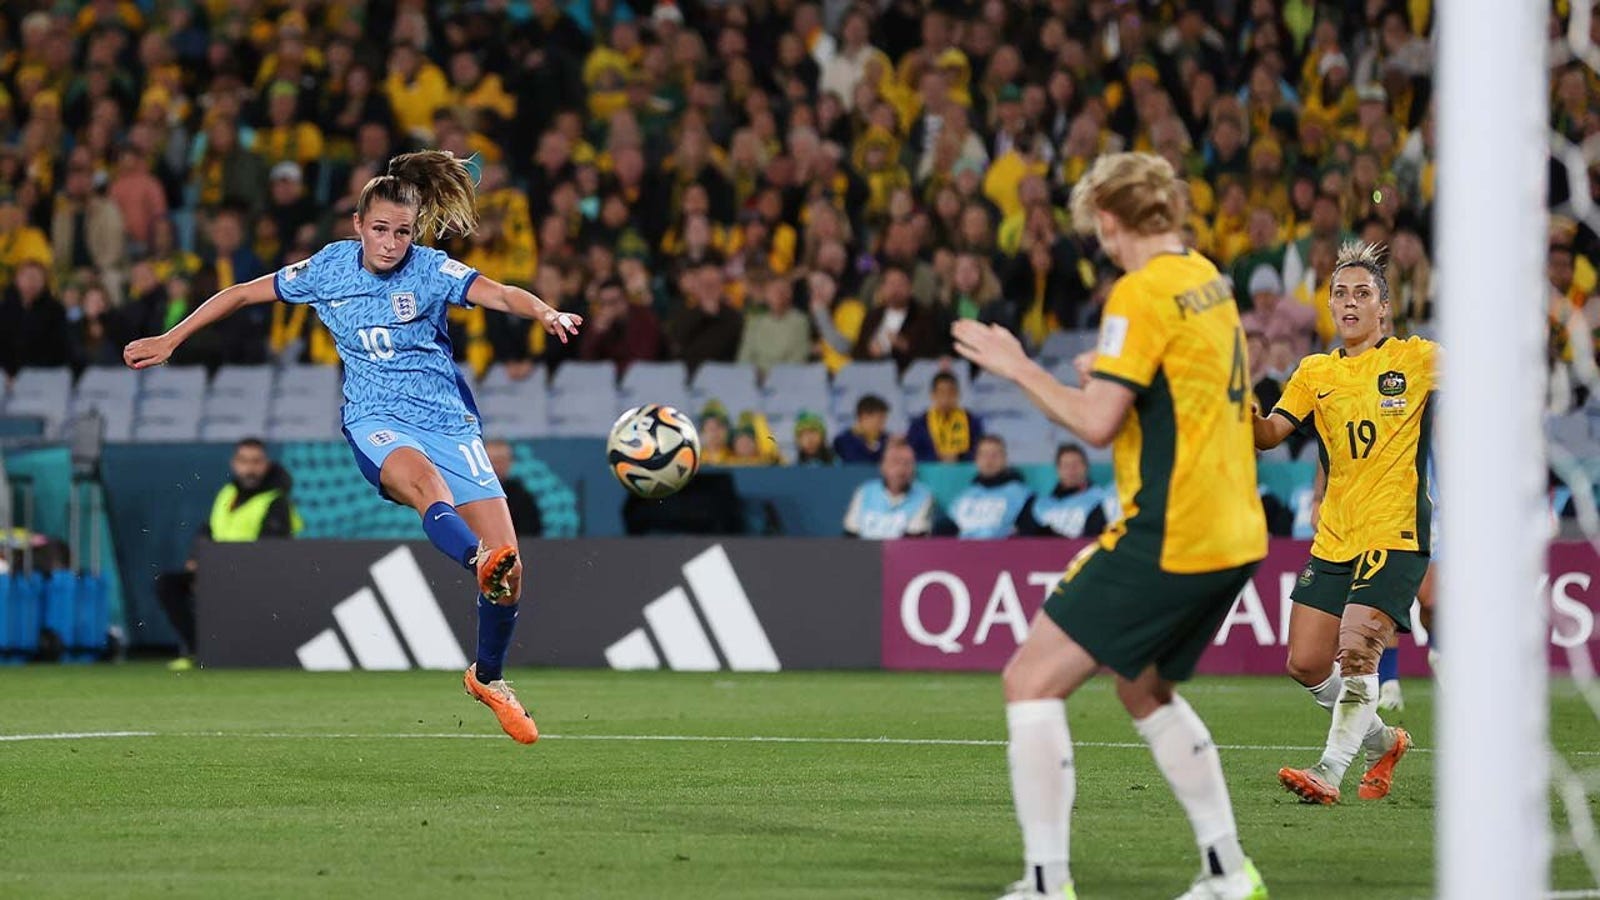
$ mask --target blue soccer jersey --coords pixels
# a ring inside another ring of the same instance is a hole
[[[277,297],[290,304],[310,304],[333,337],[344,365],[342,418],[347,428],[365,420],[401,421],[422,434],[467,435],[479,433],[478,412],[468,386],[454,363],[446,322],[448,306],[470,306],[465,296],[479,272],[436,249],[414,244],[399,264],[385,274],[373,274],[362,265],[360,241],[348,240],[330,243],[309,259],[284,267],[273,277]]]

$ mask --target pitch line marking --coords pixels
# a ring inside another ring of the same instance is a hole
[[[50,741],[61,740],[143,737],[156,737],[159,733],[148,731],[105,731],[101,732],[68,732],[25,734],[0,734],[0,742]]]
[[[996,739],[775,736],[623,734],[547,734],[541,734],[541,740],[692,743],[736,743],[763,744],[1004,747],[1007,741]],[[310,740],[505,740],[501,734],[444,732],[434,733],[353,733],[190,731],[166,732],[120,731],[0,734],[0,743],[13,742],[162,737]],[[1297,745],[1226,744],[1217,746],[1220,751],[1245,752],[1321,752],[1321,746]],[[1074,741],[1074,746],[1098,749],[1148,749],[1143,742]],[[1600,757],[1598,751],[1568,751],[1563,755],[1581,757]],[[1415,753],[1431,753],[1431,748],[1412,748]]]

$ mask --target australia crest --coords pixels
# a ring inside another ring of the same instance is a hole
[[[1407,389],[1407,382],[1404,373],[1398,371],[1390,370],[1379,375],[1377,381],[1377,387],[1380,394],[1387,397],[1394,397],[1405,393]]]

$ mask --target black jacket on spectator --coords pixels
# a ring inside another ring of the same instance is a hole
[[[691,370],[708,361],[733,361],[736,357],[743,330],[743,316],[737,311],[724,305],[714,316],[692,306],[681,310],[672,319],[668,328],[668,337],[675,357],[683,360]]]
[[[0,303],[0,369],[12,375],[22,367],[55,367],[67,365],[69,359],[69,333],[65,310],[56,298],[46,291],[25,306],[15,287],[8,289]]]
[[[506,500],[514,527],[515,534],[521,536],[538,537],[543,535],[542,517],[535,498],[519,478],[508,478],[502,480],[501,484],[506,496]]]
[[[90,366],[118,366],[123,364],[123,349],[132,338],[127,321],[119,310],[109,310],[100,316],[83,318],[70,326],[70,347],[71,365],[76,372]]]
[[[559,20],[574,31],[583,49],[569,49],[574,46],[561,37],[536,36],[520,50],[512,70],[515,76],[506,78],[507,88],[515,90],[517,99],[517,117],[515,127],[509,129],[507,164],[517,174],[530,173],[539,138],[550,126],[559,110],[582,108],[584,90],[581,75],[581,54],[588,54],[588,44],[571,20],[563,14]],[[537,21],[531,19],[525,29],[537,28]]]
[[[208,296],[195,293],[191,287],[190,296],[181,302],[181,310],[174,310],[169,320],[168,312],[174,302],[165,286],[158,286],[149,292],[130,298],[122,311],[135,337],[159,335],[166,331],[169,321],[177,321],[193,312]],[[233,360],[227,356],[230,347],[229,332],[224,323],[198,331],[175,350],[169,362],[173,366],[202,365],[212,368]]]
[[[892,357],[902,369],[915,359],[935,358],[946,353],[949,348],[948,331],[944,317],[939,310],[925,307],[913,301],[908,308],[908,315],[898,334],[907,340],[893,351]],[[886,308],[880,305],[870,310],[865,317],[852,356],[859,360],[874,359],[869,349],[883,322]]]
[[[1089,291],[1084,285],[1079,268],[1080,254],[1071,240],[1058,239],[1051,246],[1051,266],[1044,283],[1043,300],[1046,312],[1053,313],[1063,329],[1078,329],[1083,306],[1088,302]],[[1038,289],[1037,275],[1028,252],[1024,250],[1012,257],[1001,275],[1004,296],[1014,304],[1019,317],[1024,317],[1034,304]]]

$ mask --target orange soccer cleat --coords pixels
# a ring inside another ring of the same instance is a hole
[[[489,549],[480,544],[478,552],[474,559],[480,593],[492,603],[512,594],[512,587],[508,579],[518,560],[517,548],[511,545]]]
[[[467,694],[490,708],[495,714],[506,734],[521,744],[531,744],[537,742],[539,735],[537,725],[519,701],[507,681],[501,678],[484,685],[477,679],[475,663],[466,670],[464,683]]]
[[[1285,767],[1278,772],[1278,779],[1285,788],[1300,798],[1302,802],[1315,804],[1330,805],[1338,803],[1340,799],[1340,791],[1338,787],[1330,783],[1317,767],[1305,769],[1294,769]]]
[[[1389,794],[1392,786],[1394,768],[1413,744],[1409,733],[1402,728],[1394,727],[1394,743],[1372,767],[1362,777],[1358,791],[1359,798],[1363,800],[1375,800],[1384,798]]]

